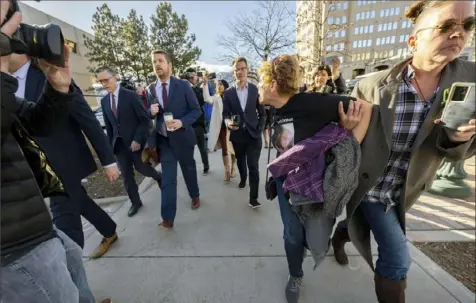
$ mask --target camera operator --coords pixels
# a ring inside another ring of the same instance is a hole
[[[203,107],[205,103],[202,90],[201,88],[197,86],[198,78],[196,70],[192,68],[187,68],[184,78],[189,82],[196,96],[200,106],[201,110],[201,114],[200,116],[193,125],[195,132],[197,140],[197,145],[199,149],[202,161],[204,168],[203,173],[204,175],[208,174],[209,170],[209,162],[207,150],[206,151],[205,136],[206,131],[205,128],[205,118],[204,111]]]
[[[43,93],[36,104],[14,97],[19,82],[8,74],[10,55],[12,51],[12,36],[21,23],[21,14],[17,11],[6,20],[10,2],[1,0],[0,5],[0,24],[2,24],[0,36],[0,52],[1,102],[2,106],[1,119],[1,194],[1,256],[2,274],[0,285],[2,292],[2,302],[9,303],[20,302],[24,303],[43,302],[95,302],[87,281],[85,270],[82,261],[82,251],[75,243],[61,232],[54,230],[50,215],[44,201],[43,196],[64,195],[66,191],[61,181],[52,169],[44,153],[31,136],[45,136],[55,129],[68,115],[75,89],[71,82],[71,72],[69,66],[69,49],[64,45],[64,67],[58,67],[40,59],[40,66],[47,79]],[[112,302],[107,298],[103,303]]]

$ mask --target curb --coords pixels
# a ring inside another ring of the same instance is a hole
[[[473,293],[460,282],[442,268],[412,244],[408,243],[410,251],[410,255],[413,261],[417,265],[437,283],[459,302],[462,303],[474,303],[476,298],[474,293]]]
[[[120,203],[124,202],[129,201],[129,197],[127,196],[115,196],[117,197],[112,197],[93,199],[95,203],[99,205],[100,206],[105,206],[116,203]],[[156,182],[153,178],[149,177],[145,177],[143,181],[139,184],[138,188],[139,194],[140,195],[144,194],[147,190],[151,188]],[[45,202],[49,208],[50,203],[49,202],[49,198],[44,198]],[[159,171],[158,166],[155,167],[156,171]]]

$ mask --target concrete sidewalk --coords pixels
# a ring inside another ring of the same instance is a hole
[[[211,153],[212,172],[207,176],[199,176],[202,204],[199,210],[191,211],[189,198],[181,175],[178,184],[178,208],[175,229],[170,231],[157,227],[160,220],[160,191],[155,185],[143,194],[144,208],[133,218],[127,218],[128,203],[107,206],[108,210],[118,224],[119,240],[104,258],[92,261],[85,259],[90,284],[98,299],[111,295],[119,303],[278,303],[285,302],[284,291],[288,273],[282,238],[282,225],[277,204],[261,198],[264,207],[254,211],[247,205],[248,187],[243,190],[238,189],[236,179],[228,185],[224,184],[220,153]],[[305,277],[301,303],[376,302],[373,287],[373,274],[352,246],[348,244],[347,251],[352,255],[350,267],[340,267],[330,254],[316,271],[312,270],[313,261],[308,257],[304,263]],[[432,303],[474,302],[476,296],[411,245],[414,262],[409,275],[407,302]],[[89,255],[101,239],[97,232],[89,231],[84,256]],[[264,179],[267,150],[263,150],[261,162],[262,184]],[[262,186],[260,196],[264,197]]]

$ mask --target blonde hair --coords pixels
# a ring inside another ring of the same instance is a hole
[[[259,73],[263,80],[266,84],[270,84],[274,80],[277,84],[277,91],[279,95],[284,96],[291,96],[297,93],[299,89],[299,83],[300,67],[296,58],[292,55],[280,55],[274,59],[270,62],[263,62],[259,69]]]

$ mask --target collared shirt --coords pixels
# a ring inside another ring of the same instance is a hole
[[[115,91],[113,92],[115,93],[113,93],[116,104],[116,109],[118,109],[119,101],[119,97],[118,99],[119,93],[120,85],[118,84]],[[111,109],[113,108],[112,101],[112,94],[109,94],[110,99]]]
[[[156,89],[156,95],[158,99],[158,101],[162,108],[164,108],[164,105],[162,95],[162,83],[163,83],[159,78],[156,82],[155,91]],[[165,83],[167,84],[166,87],[167,96],[169,96],[170,81],[170,77]]]
[[[415,72],[409,63],[407,68],[403,71],[403,80],[398,89],[398,95],[395,107],[395,118],[394,122],[390,157],[384,172],[378,179],[375,185],[367,194],[364,200],[371,202],[379,202],[387,205],[387,210],[399,202],[401,191],[404,185],[406,175],[409,165],[413,145],[420,129],[436,97],[439,87],[436,90],[431,98],[426,103],[421,99],[417,91],[413,86],[411,82],[415,76]]]
[[[236,85],[236,89],[238,98],[240,102],[242,110],[245,111],[246,106],[247,102],[248,94],[248,83],[246,83],[242,89],[239,85]]]
[[[16,97],[24,99],[25,98],[26,80],[29,68],[30,68],[31,64],[31,60],[28,60],[22,67],[12,74],[10,74],[18,80],[18,88],[15,94]],[[29,100],[32,101],[34,100]]]
[[[352,136],[351,131],[341,127],[335,123],[330,123],[323,128],[313,136],[300,141],[282,154],[268,165],[269,172],[276,178],[280,176],[287,175],[284,184],[284,190],[295,192],[301,196],[310,198],[316,202],[324,202],[323,183],[326,166],[325,152],[341,141]]]

